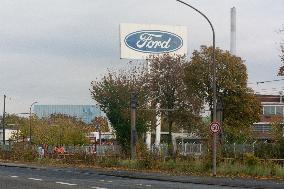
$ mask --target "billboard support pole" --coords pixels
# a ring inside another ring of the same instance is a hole
[[[207,16],[203,13],[194,7],[180,0],[176,0],[179,2],[189,7],[197,12],[205,18],[208,22],[211,28],[213,36],[212,40],[213,44],[212,55],[212,71],[213,75],[212,79],[213,91],[213,122],[216,122],[217,120],[216,107],[217,103],[216,86],[216,73],[215,50],[215,31],[213,26],[211,22]],[[213,176],[216,176],[216,159],[217,149],[216,145],[217,141],[217,133],[213,133],[213,158],[212,156],[213,162],[213,168],[212,170]]]

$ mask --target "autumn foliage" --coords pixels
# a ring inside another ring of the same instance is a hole
[[[224,133],[223,134],[227,141],[240,142],[249,139],[251,136],[250,128],[253,123],[258,121],[261,111],[260,103],[254,95],[252,89],[247,87],[247,72],[244,60],[231,54],[227,51],[217,48],[216,51],[217,83],[216,81],[217,99],[223,115],[221,120]],[[199,51],[195,50],[192,55],[190,63],[185,67],[185,82],[188,88],[193,89],[197,95],[201,96],[208,105],[211,112],[213,108],[212,72],[212,48],[210,47],[202,46]]]
[[[134,62],[130,63],[130,68],[124,70],[108,72],[102,79],[98,79],[92,82],[92,86],[91,93],[92,97],[106,114],[116,133],[117,139],[124,149],[129,149],[130,137],[130,92],[138,92],[138,106],[137,129],[140,139],[143,139],[144,133],[148,130],[154,129],[153,119],[156,113],[160,113],[162,118],[162,131],[168,131],[170,136],[173,131],[179,132],[183,129],[191,133],[204,133],[203,131],[208,130],[202,119],[201,111],[208,106],[212,113],[213,92],[212,87],[212,47],[201,46],[200,50],[194,51],[190,61],[184,56],[172,55],[166,54],[159,56],[151,56],[144,62],[140,63]],[[222,121],[223,135],[228,141],[240,141],[250,139],[251,135],[250,128],[253,123],[258,121],[261,109],[260,104],[254,95],[252,90],[247,87],[247,71],[243,60],[239,57],[232,55],[228,52],[217,48],[216,53],[217,75],[217,97],[223,113]],[[168,137],[168,146],[172,144],[171,137]],[[155,109],[159,105],[159,111],[149,111]]]

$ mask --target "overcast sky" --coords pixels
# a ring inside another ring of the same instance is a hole
[[[173,0],[0,0],[0,112],[3,106],[3,95],[7,94],[7,112],[27,112],[31,103],[37,101],[41,104],[94,104],[89,92],[90,82],[106,73],[108,68],[117,69],[126,67],[127,60],[120,60],[119,49],[119,23],[163,24],[170,25],[184,25],[188,27],[188,54],[190,58],[193,49],[198,49],[200,45],[211,45],[211,33],[208,23],[199,15],[189,8]],[[218,47],[229,50],[230,43],[230,8],[234,6],[237,8],[237,55],[245,59],[248,70],[250,86],[259,91],[265,89],[274,93],[283,88],[284,81],[260,85],[256,85],[257,81],[280,79],[277,75],[277,69],[281,65],[279,55],[279,42],[281,37],[276,31],[284,25],[284,0],[185,0],[202,11],[211,19],[216,31],[216,42]]]

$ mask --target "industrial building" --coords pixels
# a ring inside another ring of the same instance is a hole
[[[99,108],[99,106],[93,105],[35,105],[34,108],[34,112],[36,116],[40,118],[49,117],[53,114],[62,114],[71,116],[80,119],[86,123],[91,123],[92,120],[96,117],[103,116],[104,114]]]
[[[283,96],[281,95],[256,95],[257,99],[261,102],[262,109],[262,113],[259,122],[253,124],[253,129],[254,137],[259,140],[271,140],[271,132],[272,128],[270,123],[271,123],[273,115],[274,116],[278,116],[282,118],[284,117],[284,105]],[[284,132],[283,135],[284,137]]]

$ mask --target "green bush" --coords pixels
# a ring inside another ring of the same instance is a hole
[[[6,158],[12,160],[28,161],[28,162],[36,160],[38,156],[38,154],[34,148],[33,146],[22,144],[16,144],[18,145],[14,145],[12,149],[8,151],[5,152]]]
[[[245,153],[243,156],[243,158],[245,165],[252,166],[256,165],[260,163],[260,161],[258,157],[254,156],[254,154],[250,153]]]
[[[258,176],[269,177],[276,177],[283,178],[284,174],[284,167],[280,165],[278,165],[270,161],[265,161],[265,163],[261,163],[259,159],[251,154],[246,154],[246,155],[243,160],[244,161],[240,160],[229,162],[221,162],[217,168],[218,174],[221,174],[229,176],[245,176],[243,175],[251,176],[255,176],[260,177]]]
[[[284,167],[279,165],[276,165],[275,168],[275,175],[278,177],[284,178]]]
[[[255,150],[255,156],[257,156],[257,157],[266,159],[271,158],[279,158],[279,145],[275,143],[264,143],[256,145]]]
[[[176,164],[173,160],[170,160],[166,161],[162,163],[161,164],[160,168],[163,170],[172,171],[177,168]]]
[[[283,138],[279,141],[278,145],[279,143],[279,158],[284,158],[284,138]]]
[[[102,157],[100,161],[99,160],[99,165],[103,166],[104,167],[112,167],[119,166],[119,158],[117,157],[104,157],[106,156]]]

